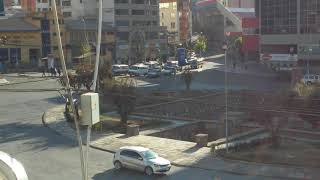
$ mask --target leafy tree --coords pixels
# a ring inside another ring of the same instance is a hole
[[[204,37],[203,35],[199,37],[194,46],[194,50],[200,53],[200,56],[202,56],[202,52],[204,52],[207,48],[207,38],[206,40],[205,35]]]
[[[84,55],[84,61],[87,62],[88,60],[89,57],[90,59],[91,60],[91,55],[88,56],[89,53],[91,53],[91,46],[87,43],[82,43],[80,46],[80,52],[83,57]],[[90,64],[91,62],[90,60]]]

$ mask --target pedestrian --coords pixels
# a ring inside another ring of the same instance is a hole
[[[45,67],[43,65],[41,68],[42,73],[42,77],[46,77],[45,71]]]
[[[61,71],[59,67],[57,69],[58,76],[60,77],[61,75]]]
[[[57,68],[54,68],[54,76],[56,77],[57,72]]]

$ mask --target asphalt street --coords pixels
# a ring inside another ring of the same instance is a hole
[[[79,153],[76,142],[72,142],[44,127],[41,120],[43,112],[47,109],[56,105],[62,102],[57,92],[11,92],[1,91],[1,89],[52,89],[60,87],[55,79],[11,85],[0,86],[0,150],[8,153],[23,163],[30,180],[81,180]],[[209,171],[195,168],[175,167],[166,175],[158,175],[147,177],[142,173],[129,170],[114,171],[112,163],[113,154],[94,149],[90,149],[89,167],[89,174],[91,178],[95,180],[116,179],[180,179],[186,180],[191,179],[211,180],[232,179],[237,180],[246,179],[268,179],[263,177],[246,176],[213,171]],[[7,79],[11,82],[22,82],[30,80],[25,78],[15,78],[11,77]]]
[[[262,67],[258,67],[261,72],[251,73],[252,74],[243,73],[235,73],[230,71],[227,76],[227,81],[228,89],[237,90],[245,89],[248,90],[258,90],[269,91],[283,89],[290,87],[290,82],[277,80],[276,75],[272,74],[268,76],[262,75],[263,71],[268,71]],[[225,74],[223,70],[224,68],[224,61],[223,56],[219,58],[209,60],[204,62],[203,68],[197,70],[193,70],[193,79],[191,85],[191,90],[200,90],[225,89]],[[172,76],[162,76],[158,78],[152,78],[140,77],[136,78],[138,87],[151,90],[185,90],[185,84],[180,73],[176,77]]]

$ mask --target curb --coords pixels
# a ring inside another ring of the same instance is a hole
[[[45,81],[50,79],[52,78],[47,78],[43,79],[37,80],[26,81],[13,83],[1,84],[0,85],[1,86],[6,86],[20,84],[28,83],[35,82]]]
[[[205,168],[192,165],[183,165],[178,163],[172,162],[171,163],[172,165],[178,167],[183,167],[200,169],[208,171],[212,171],[223,172],[225,173],[238,175],[245,176],[253,176],[270,178],[275,179],[295,179],[299,180],[302,179],[306,179],[308,180],[313,178],[297,177],[293,177],[279,176],[267,175],[250,173],[242,172],[237,172],[229,170],[220,169],[210,168]],[[50,129],[56,134],[65,137],[65,136],[52,128],[50,128],[48,124],[46,122],[46,116],[47,112],[44,112],[42,116],[42,121],[43,125],[49,129]],[[251,164],[256,165],[271,165],[269,164],[258,163],[245,161],[228,159],[222,158],[224,160],[236,162]],[[91,148],[114,154],[115,152],[116,151],[109,150],[95,146],[96,145],[89,145]],[[295,168],[295,166],[286,166],[289,168]],[[83,145],[86,145],[86,142],[83,142]],[[279,165],[277,164],[270,164],[273,165]],[[286,167],[282,165],[281,165],[279,166]],[[297,167],[300,168],[302,167]]]
[[[305,168],[307,167],[297,165],[291,165],[283,163],[263,163],[251,161],[241,160],[243,159],[239,159],[233,158],[235,159],[228,158],[221,156],[217,157],[226,161],[233,162],[238,162],[245,163],[251,165],[262,165],[277,166],[285,168],[297,168],[295,169],[301,168],[301,169]],[[306,166],[308,167],[306,168],[311,168],[318,169],[320,170],[319,168],[310,166]]]
[[[182,165],[177,163],[171,162],[171,164],[177,167],[184,167],[200,169],[208,171],[213,171],[222,172],[230,174],[240,175],[245,176],[252,176],[263,177],[275,179],[287,179],[291,180],[294,179],[301,180],[301,178],[295,177],[291,177],[275,176],[270,175],[254,174],[244,173],[238,172],[227,170],[219,169],[207,168],[203,168],[191,165]],[[308,178],[306,179],[310,179],[310,180],[312,179]]]

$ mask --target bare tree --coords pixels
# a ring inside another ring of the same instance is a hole
[[[129,115],[134,109],[136,101],[135,84],[134,80],[130,78],[125,78],[120,81],[121,82],[114,83],[110,93],[111,97],[112,97],[113,103],[116,107],[121,119],[122,124],[126,126],[128,118]]]

